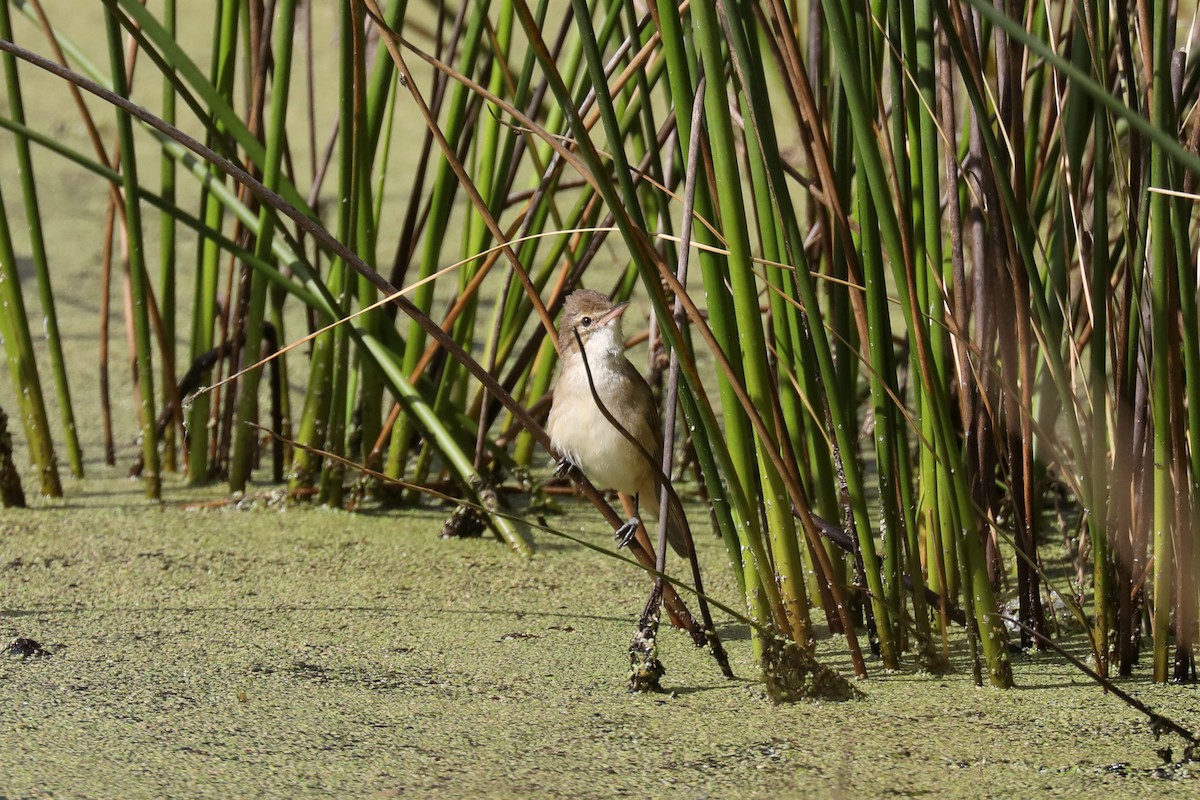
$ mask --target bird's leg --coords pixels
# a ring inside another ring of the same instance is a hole
[[[632,516],[627,521],[614,531],[614,536],[617,542],[618,549],[626,547],[635,537],[638,529],[642,524],[638,514],[638,498],[633,495],[631,501],[633,512]],[[629,509],[626,508],[627,514]]]
[[[641,523],[640,517],[634,516],[624,523],[614,531],[614,536],[617,542],[618,549],[626,547],[635,538],[637,530]]]
[[[558,461],[553,475],[558,478],[572,478],[578,471],[578,467],[565,456]]]

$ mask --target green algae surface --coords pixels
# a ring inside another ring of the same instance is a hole
[[[48,656],[0,658],[0,797],[613,797],[1177,797],[1200,788],[1200,768],[1162,765],[1161,748],[1182,754],[1182,741],[1155,737],[1144,719],[1050,654],[1016,656],[1016,690],[975,689],[963,664],[947,676],[873,671],[858,702],[773,705],[757,679],[747,629],[733,621],[718,622],[739,679],[723,680],[713,660],[676,630],[659,639],[669,695],[629,695],[625,690],[626,650],[649,583],[640,571],[567,541],[542,535],[535,558],[525,562],[493,539],[438,540],[445,508],[347,513],[316,510],[189,510],[185,503],[147,504],[137,483],[93,478],[62,501],[43,501],[26,511],[0,511],[0,645],[22,636],[40,642]],[[1159,687],[1134,679],[1123,687],[1184,724],[1199,726],[1197,687]],[[700,544],[715,595],[734,596],[719,542]],[[609,538],[594,514],[580,509],[557,523],[600,544]],[[845,669],[845,649],[835,640],[821,643],[822,660]]]

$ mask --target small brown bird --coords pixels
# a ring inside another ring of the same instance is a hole
[[[657,519],[659,504],[659,475],[663,445],[656,403],[647,382],[625,356],[622,317],[628,303],[614,304],[605,296],[592,290],[577,290],[566,298],[559,325],[560,372],[555,387],[547,427],[553,446],[565,462],[582,470],[597,487],[614,489],[633,498],[635,507],[644,502],[648,516]],[[689,551],[682,510],[672,501],[667,522],[667,537],[676,551],[686,557]],[[596,393],[610,414],[638,441],[654,460],[652,466],[645,457],[602,413],[592,394],[584,361],[585,352]],[[618,531],[618,537],[631,537],[639,522],[636,516]]]

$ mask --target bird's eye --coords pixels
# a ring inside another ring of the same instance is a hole
[[[593,320],[590,316],[584,316],[581,320],[581,325],[586,328],[592,324]]]

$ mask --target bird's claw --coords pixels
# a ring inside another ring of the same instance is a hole
[[[634,539],[637,530],[641,523],[640,519],[635,516],[627,521],[614,531],[614,536],[617,542],[618,549],[626,547]]]
[[[569,478],[573,474],[577,467],[567,458],[563,458],[558,461],[553,475],[558,478]]]

